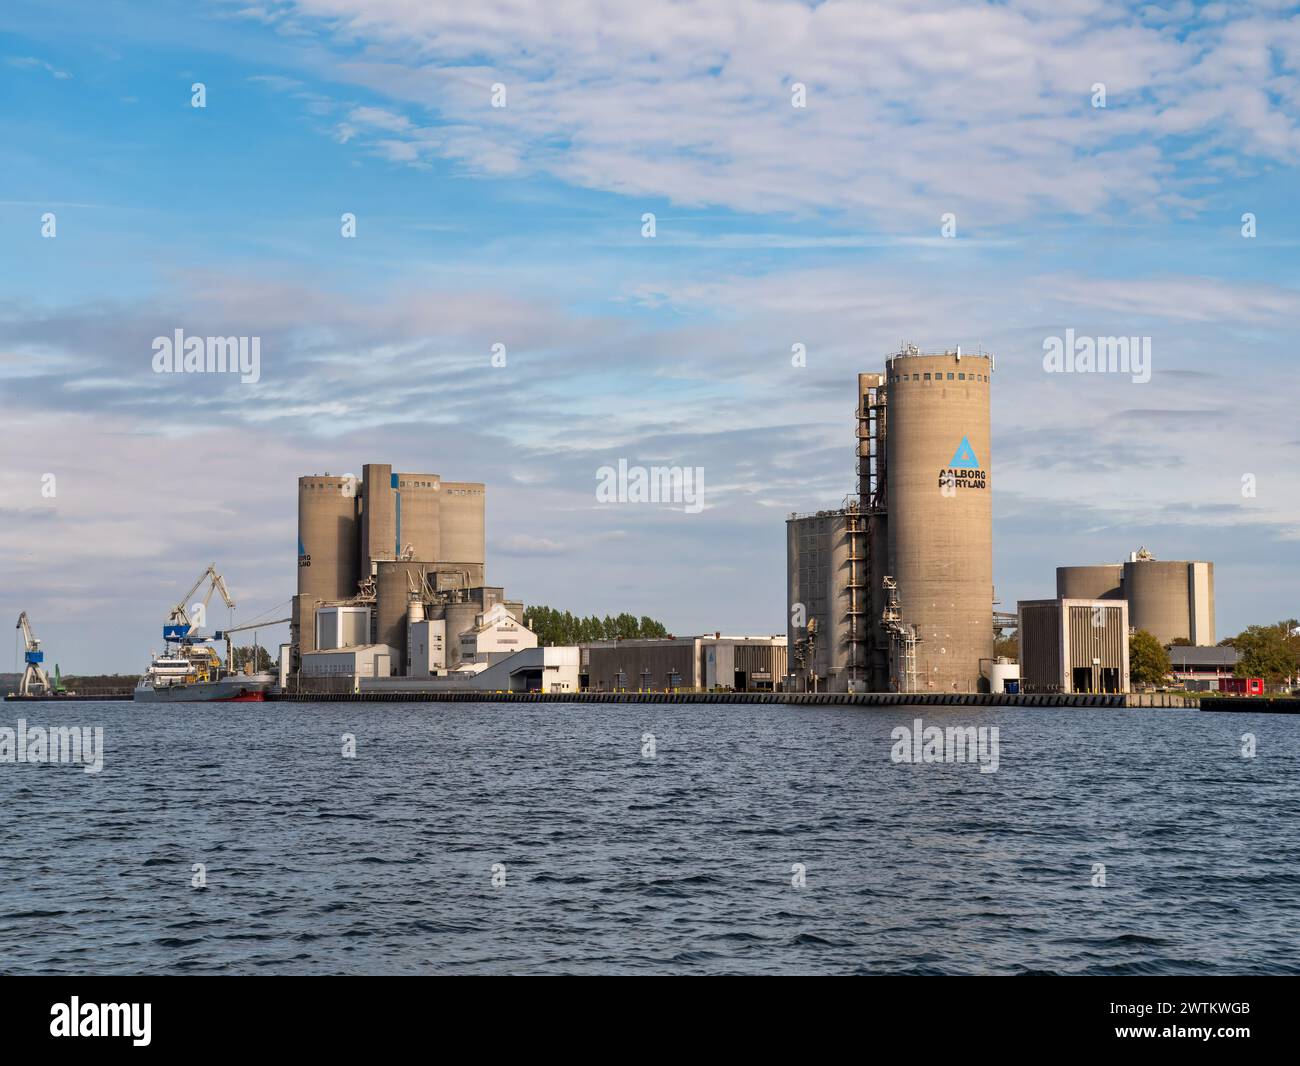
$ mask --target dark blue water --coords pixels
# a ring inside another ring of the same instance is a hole
[[[279,704],[251,705],[7,705],[1,722],[104,725],[107,763],[97,776],[68,765],[0,764],[0,969],[9,973],[1009,973],[1153,974],[1300,973],[1300,718],[1162,710],[888,709],[728,705]],[[893,764],[889,730],[920,715],[926,723],[999,726],[999,770],[983,775],[976,764]],[[1256,734],[1258,757],[1242,758],[1240,735]],[[357,736],[357,758],[341,757],[341,734]],[[192,863],[206,864],[207,887],[191,888]],[[655,734],[656,758],[641,758],[644,732]],[[1106,864],[1106,887],[1092,887],[1093,863]],[[806,888],[791,887],[794,863],[806,867]],[[493,887],[491,867],[504,864],[505,886]]]

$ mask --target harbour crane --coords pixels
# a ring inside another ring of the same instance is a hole
[[[25,669],[18,691],[19,696],[49,696],[52,692],[52,687],[48,676],[42,665],[44,654],[40,649],[40,640],[34,636],[27,614],[24,610],[20,614],[16,628],[22,629],[25,646]]]
[[[227,670],[231,675],[236,673],[233,657],[233,648],[230,634],[281,624],[290,623],[292,618],[287,617],[282,619],[266,620],[246,624],[215,632],[213,639],[218,640],[225,638],[227,654]],[[254,667],[256,673],[256,652],[254,652]]]
[[[177,605],[173,608],[163,629],[164,640],[170,642],[187,643],[196,639],[209,639],[198,637],[192,633],[193,626],[186,606],[206,579],[208,588],[202,603],[202,615],[200,625],[205,624],[206,616],[206,609],[214,591],[220,592],[222,598],[228,608],[233,610],[235,605],[222,576],[216,569],[214,564],[210,564]]]

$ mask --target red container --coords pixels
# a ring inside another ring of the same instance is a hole
[[[1255,696],[1264,694],[1264,680],[1260,678],[1242,678],[1233,677],[1219,679],[1219,691],[1239,695]]]

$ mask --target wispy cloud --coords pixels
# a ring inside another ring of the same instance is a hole
[[[40,70],[46,72],[56,79],[61,80],[72,79],[72,73],[60,69],[46,61],[35,57],[6,57],[6,63],[15,68],[27,70]]]
[[[810,5],[787,2],[642,3],[632,12],[585,0],[559,8],[499,0],[447,10],[405,0],[298,0],[295,15],[348,50],[364,39],[365,56],[341,55],[333,77],[379,93],[410,112],[370,124],[392,136],[370,141],[386,158],[411,164],[446,157],[480,173],[543,172],[587,188],[765,213],[833,210],[908,226],[951,210],[978,228],[1051,210],[1086,216],[1105,211],[1194,210],[1201,196],[1189,166],[1186,139],[1194,136],[1199,164],[1246,157],[1292,164],[1300,153],[1300,20],[1284,11],[1229,3],[1175,18],[1155,7],[1133,10],[1107,2],[982,4],[878,0]],[[506,107],[492,107],[493,85],[505,87]],[[794,86],[806,88],[806,107],[792,107]]]

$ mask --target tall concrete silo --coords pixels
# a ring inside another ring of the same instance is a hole
[[[348,476],[308,475],[298,479],[298,584],[291,611],[290,644],[297,654],[315,649],[315,613],[318,602],[345,598],[356,594],[359,575],[359,528],[356,479]]]
[[[1134,558],[1123,564],[1124,595],[1129,601],[1130,624],[1137,629],[1148,631],[1164,645],[1181,638],[1188,640],[1194,645],[1214,645],[1214,610],[1213,563],[1201,561],[1159,561],[1152,558]]]
[[[396,541],[401,545],[403,555],[409,551],[411,558],[421,560],[439,560],[444,557],[441,549],[440,526],[441,479],[436,475],[424,473],[396,473],[391,480],[396,480]]]
[[[359,512],[361,533],[360,546],[361,559],[367,564],[380,559],[393,560],[396,556],[396,492],[391,464],[364,464]]]
[[[896,583],[898,626],[895,631],[916,634],[915,648],[909,649],[901,638],[895,642],[894,687],[908,692],[980,691],[982,661],[993,657],[993,603],[990,426],[990,382],[993,366],[991,357],[950,352],[928,355],[910,347],[886,362],[887,424],[884,436],[890,570],[875,570],[874,581],[890,575]]]
[[[1123,577],[1123,566],[1119,564],[1102,564],[1104,565],[1058,567],[1056,571],[1056,595],[1058,599],[1082,599],[1087,600],[1124,598],[1121,588]]]
[[[359,555],[356,478],[311,475],[298,478],[298,594],[322,600],[342,599],[354,595],[357,591]]]
[[[375,643],[388,645],[405,654],[407,633],[408,608],[410,601],[410,582],[414,581],[419,589],[422,584],[426,564],[412,561],[377,561],[376,566]]]
[[[481,483],[442,482],[439,501],[440,547],[437,560],[449,560],[481,566],[485,564],[485,486]]]

